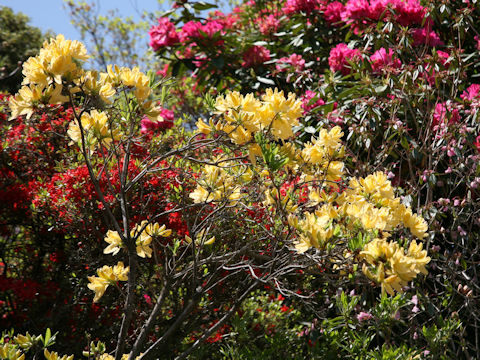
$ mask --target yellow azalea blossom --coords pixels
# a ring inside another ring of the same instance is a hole
[[[199,119],[196,124],[197,128],[197,131],[206,135],[210,134],[212,130],[214,127],[214,125],[210,119],[210,124],[206,124],[202,119]]]
[[[109,147],[112,142],[121,138],[118,129],[110,129],[107,114],[104,112],[99,112],[93,109],[90,113],[86,112],[81,115],[81,123],[84,133],[87,146],[93,149],[95,144],[99,141],[105,146]],[[77,121],[74,121],[70,123],[67,133],[72,140],[71,144],[81,142],[81,130]]]
[[[44,355],[46,359],[47,360],[73,360],[74,358],[74,356],[72,355],[68,356],[64,355],[65,356],[59,356],[58,353],[54,352],[55,351],[50,352],[46,349],[44,349]]]
[[[52,104],[60,104],[68,101],[68,97],[61,95],[62,89],[62,85],[57,85],[45,87],[44,85],[37,85],[31,84],[27,86],[23,86],[15,96],[10,98],[9,105],[12,112],[10,120],[16,118],[21,115],[26,115],[27,120],[31,117],[35,109],[41,105]]]
[[[193,199],[195,203],[229,200],[232,205],[236,203],[242,196],[240,192],[240,187],[236,185],[234,179],[230,176],[220,167],[212,165],[206,165],[203,169],[203,177],[198,182],[197,186],[193,192],[189,194],[189,197]]]
[[[96,293],[93,301],[96,302],[102,297],[106,290],[109,285],[114,284],[118,281],[127,281],[128,277],[129,267],[125,268],[123,262],[119,262],[113,267],[107,266],[97,269],[97,273],[98,277],[92,276],[87,277],[89,281],[88,288]]]
[[[167,229],[165,225],[160,226],[158,223],[151,223],[147,225],[148,221],[144,220],[139,224],[135,225],[133,229],[131,230],[130,235],[135,240],[136,244],[136,249],[137,255],[143,258],[148,257],[149,259],[152,255],[153,250],[150,246],[155,236],[167,237],[171,235],[172,231],[173,230]]]
[[[425,250],[422,250],[422,245],[412,241],[407,252],[395,242],[388,242],[384,239],[377,238],[366,244],[360,253],[360,257],[366,261],[362,269],[365,275],[383,286],[382,290],[393,296],[395,292],[402,292],[404,287],[420,273],[427,274],[425,266],[430,260]]]
[[[116,92],[111,83],[107,81],[108,73],[100,73],[100,75],[95,71],[88,71],[80,78],[75,83],[92,96],[99,96],[104,102],[109,104],[112,102],[112,98]]]
[[[201,231],[197,233],[195,241],[195,245],[210,245],[214,243],[216,239],[215,236],[213,236],[208,239],[206,239],[205,235],[206,229],[202,229]],[[192,239],[190,236],[186,235],[185,236],[185,241],[189,244],[191,244],[193,240]]]
[[[108,231],[104,240],[105,241],[109,244],[104,250],[104,254],[110,254],[115,255],[120,251],[123,246],[122,241],[120,236],[117,231],[108,230]]]
[[[314,247],[319,249],[323,249],[328,241],[333,235],[333,227],[331,224],[330,214],[327,210],[326,214],[319,211],[315,213],[306,212],[303,219],[296,221],[290,218],[290,223],[297,223],[296,227],[300,234],[299,238],[295,246],[296,250],[300,253],[306,252],[309,248]]]
[[[265,192],[265,200],[263,203],[267,206],[271,205],[275,206],[280,205],[283,209],[289,213],[292,213],[296,211],[298,207],[290,197],[287,193],[286,196],[279,195],[278,190],[274,188],[272,189],[267,189]]]
[[[77,64],[88,59],[88,57],[85,46],[80,42],[65,39],[63,35],[59,34],[56,38],[44,43],[42,48],[37,56],[29,59],[24,63],[23,68],[24,79],[23,84],[28,84],[33,83],[46,86],[52,80],[58,84],[62,84],[62,78],[65,77],[72,80],[81,76],[82,71]]]
[[[0,344],[0,359],[17,360],[25,360],[25,355],[21,351],[16,348],[16,346],[10,343],[3,343],[5,344]]]

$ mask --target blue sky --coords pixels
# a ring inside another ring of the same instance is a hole
[[[79,32],[70,24],[70,19],[68,13],[63,7],[63,0],[0,0],[0,4],[11,8],[16,12],[22,12],[31,18],[30,24],[39,28],[44,32],[48,30],[53,30],[56,34],[63,33],[65,37],[70,39],[81,40]],[[111,9],[118,8],[122,16],[132,16],[136,19],[140,19],[140,14],[145,10],[149,12],[160,10],[160,6],[157,0],[95,0],[100,6],[100,13],[105,14],[107,10]]]

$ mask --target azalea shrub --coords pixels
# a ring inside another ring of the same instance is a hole
[[[480,86],[475,84],[478,43],[475,26],[478,11],[476,3],[421,3],[417,1],[358,1],[334,2],[289,0],[285,2],[252,1],[239,5],[230,13],[198,14],[215,6],[201,2],[178,2],[149,29],[150,45],[166,66],[156,73],[111,64],[102,72],[84,68],[88,55],[83,44],[58,36],[44,43],[42,50],[23,64],[23,82],[18,94],[1,95],[1,201],[0,268],[2,321],[12,330],[3,334],[0,357],[8,359],[43,356],[52,359],[84,356],[97,359],[216,358],[252,359],[262,357],[388,359],[478,357],[477,239],[479,125],[476,119]]]
[[[428,224],[399,196],[384,172],[379,171],[363,177],[351,175],[345,164],[344,134],[339,126],[321,129],[317,137],[303,143],[293,141],[303,113],[302,102],[296,95],[269,88],[259,97],[232,92],[204,100],[211,117],[198,120],[193,133],[173,123],[171,111],[166,108],[164,85],[136,68],[109,66],[106,72],[87,70],[81,65],[89,57],[82,43],[59,36],[46,42],[37,56],[29,59],[23,66],[23,87],[8,99],[10,114],[3,119],[5,139],[2,153],[6,187],[18,189],[18,196],[7,197],[2,239],[3,280],[8,286],[2,305],[6,311],[5,320],[22,332],[44,326],[60,332],[56,349],[67,357],[72,353],[103,358],[198,357],[204,344],[217,343],[225,353],[228,345],[220,342],[233,328],[254,322],[279,346],[283,343],[275,328],[279,324],[295,335],[300,321],[298,309],[318,307],[319,316],[329,316],[330,310],[319,305],[340,296],[338,290],[370,289],[365,307],[371,306],[380,292],[385,297],[403,293],[413,281],[428,274],[429,257],[421,241],[428,236]],[[47,360],[60,356],[48,349],[47,337],[5,334],[2,356],[18,358],[43,351]],[[268,304],[260,320],[254,320],[248,304],[263,301],[260,289],[279,301],[287,299],[293,306]],[[307,354],[315,344],[299,335],[294,345]],[[383,333],[374,340],[393,351]],[[21,287],[40,289],[25,299]],[[286,320],[274,312],[298,314]],[[87,339],[82,343],[77,340],[87,332]],[[27,157],[34,155],[33,167]]]
[[[228,13],[212,11],[208,17],[198,13],[205,5],[199,2],[177,3],[154,24],[149,32],[151,47],[166,64],[159,74],[182,78],[193,72],[187,81],[196,81],[192,93],[209,92],[214,95],[234,88],[244,94],[252,92],[260,94],[272,86],[295,93],[302,100],[303,118],[295,130],[296,142],[305,144],[320,137],[323,130],[340,126],[346,151],[345,166],[351,174],[364,177],[378,170],[382,171],[393,184],[400,187],[402,200],[428,221],[430,232],[425,245],[432,260],[425,283],[416,295],[423,306],[416,306],[413,328],[424,323],[440,328],[444,323],[438,319],[460,319],[465,329],[449,340],[456,356],[480,356],[477,331],[479,319],[476,282],[478,269],[477,237],[479,233],[477,211],[479,138],[480,130],[477,119],[479,35],[478,23],[479,9],[477,2],[397,1],[251,1],[240,4]]]

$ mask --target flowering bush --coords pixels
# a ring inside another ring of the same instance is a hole
[[[35,221],[40,222],[42,232],[53,232],[60,241],[66,240],[58,267],[67,266],[66,280],[74,278],[75,289],[67,285],[57,289],[66,303],[81,307],[86,298],[92,297],[93,307],[109,328],[72,321],[70,336],[81,328],[105,338],[107,348],[111,347],[115,357],[154,358],[166,352],[185,358],[205,342],[216,343],[229,328],[228,320],[241,309],[243,302],[256,289],[275,290],[299,299],[309,298],[312,284],[305,271],[324,281],[325,294],[331,295],[341,286],[356,286],[374,281],[387,294],[403,293],[405,287],[421,273],[426,274],[430,258],[417,240],[426,237],[427,223],[398,199],[387,176],[380,172],[362,178],[349,176],[345,171],[341,128],[322,129],[317,137],[304,144],[291,142],[302,114],[302,102],[293,95],[269,88],[261,98],[233,92],[208,100],[212,117],[207,121],[199,120],[194,135],[181,130],[172,138],[173,133],[150,133],[155,124],[170,121],[172,114],[152,100],[157,85],[140,70],[110,66],[105,73],[84,70],[80,64],[89,57],[82,44],[59,36],[45,43],[38,56],[29,59],[24,66],[24,85],[16,95],[9,98],[12,121],[35,124],[40,113],[63,110],[62,104],[69,104],[69,121],[56,121],[62,133],[47,132],[51,137],[59,136],[69,149],[59,153],[55,166],[43,169],[24,200],[23,211],[31,213],[20,232],[26,238]],[[60,257],[49,248],[39,255],[38,266],[46,266],[45,255],[55,264]],[[19,225],[6,223],[6,239],[12,237]],[[16,293],[6,307],[14,311],[21,293]],[[6,263],[22,261],[17,254],[5,254]],[[19,281],[19,275],[9,270],[4,275],[12,282]],[[20,347],[26,351],[36,351],[33,344]],[[43,321],[50,322],[53,314],[46,313]],[[36,242],[38,235],[34,233],[28,237]],[[47,359],[55,356],[45,349]],[[331,276],[338,277],[337,281],[326,280]],[[27,273],[31,264],[24,262]],[[287,313],[287,305],[279,310]]]
[[[197,17],[195,11],[209,8],[210,4],[177,2],[178,17],[162,16],[150,31],[151,45],[166,64],[159,76],[183,76],[173,88],[140,70],[110,66],[106,72],[85,71],[82,64],[88,56],[82,44],[58,37],[45,44],[39,55],[25,62],[23,89],[9,99],[11,113],[2,119],[2,181],[5,185],[1,259],[5,265],[1,276],[8,290],[2,304],[7,322],[21,332],[31,330],[29,318],[37,319],[38,333],[47,327],[60,330],[56,352],[93,354],[99,358],[217,357],[256,358],[251,350],[271,346],[262,356],[274,357],[280,353],[312,358],[443,358],[480,356],[476,330],[478,315],[476,277],[477,268],[479,127],[476,120],[480,87],[475,82],[478,41],[474,36],[478,10],[474,4],[407,1],[348,1],[342,3],[317,1],[251,2],[239,5],[229,15],[217,12]],[[18,357],[41,349],[17,344],[2,347]],[[179,116],[183,111],[195,116],[180,127]],[[77,342],[86,330],[97,343]]]
[[[364,177],[376,170],[381,170],[393,184],[402,187],[401,202],[410,205],[428,221],[430,230],[424,245],[432,259],[427,280],[418,295],[426,300],[425,307],[416,313],[412,327],[420,327],[423,320],[431,326],[442,327],[439,316],[445,319],[459,317],[466,330],[449,339],[453,356],[463,356],[463,345],[470,356],[480,356],[475,328],[480,315],[475,304],[478,296],[475,287],[477,256],[475,240],[479,233],[477,211],[479,129],[477,115],[478,35],[477,21],[479,14],[477,3],[424,1],[350,1],[308,1],[268,2],[258,1],[241,4],[223,17],[237,19],[236,26],[226,29],[218,35],[225,52],[217,55],[197,44],[186,54],[184,42],[157,50],[158,54],[170,64],[171,75],[180,76],[189,70],[194,72],[198,90],[208,91],[213,84],[215,92],[235,88],[245,94],[253,91],[261,94],[270,86],[295,93],[303,99],[304,116],[297,129],[297,141],[307,143],[318,138],[322,131],[338,126],[342,129],[346,156],[344,172]],[[239,59],[248,46],[264,46],[271,59],[246,72]],[[396,253],[403,258],[408,252],[398,252],[384,239],[376,245],[376,254],[391,254],[382,259],[388,269],[392,266],[386,259]],[[182,16],[195,16],[194,12],[178,3],[181,15],[176,23],[177,31],[182,31]],[[190,66],[190,59],[200,53],[204,54],[202,67]],[[388,272],[378,270],[369,277],[381,276],[389,277]],[[426,335],[416,332],[416,341],[426,341]],[[427,308],[436,309],[438,315],[428,312]],[[366,256],[366,273],[370,259]],[[314,221],[304,218],[303,224]]]

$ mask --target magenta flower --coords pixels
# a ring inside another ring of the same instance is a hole
[[[243,55],[243,59],[242,66],[246,68],[255,67],[262,64],[266,61],[270,60],[270,54],[269,50],[262,46],[254,45],[247,50]]]
[[[335,48],[331,49],[329,59],[329,66],[332,71],[340,71],[344,75],[349,74],[351,70],[349,66],[349,61],[353,61],[361,59],[361,54],[359,50],[355,49],[351,49],[344,43],[339,43]]]
[[[345,6],[340,2],[339,1],[335,1],[328,4],[325,10],[324,15],[325,20],[329,23],[332,24],[340,23],[342,20],[342,14],[345,10]]]
[[[381,48],[375,52],[370,58],[371,65],[373,72],[378,72],[382,70],[392,69],[396,69],[401,67],[401,61],[398,59],[394,59],[393,56],[394,53],[392,49],[388,49],[388,53],[385,48]]]
[[[272,15],[268,15],[267,17],[260,17],[255,21],[258,23],[260,31],[263,35],[269,35],[275,33],[278,29],[280,25],[280,22],[276,16]]]
[[[287,14],[290,14],[302,12],[306,13],[308,15],[312,13],[313,11],[321,9],[323,2],[318,0],[287,0],[282,10]]]
[[[163,121],[153,121],[146,116],[143,117],[140,124],[141,126],[141,133],[144,134],[152,132],[159,130],[165,130],[173,127],[174,123],[174,113],[172,110],[161,108],[160,116],[163,118]]]
[[[149,31],[150,40],[149,45],[156,51],[163,47],[170,46],[174,45],[179,42],[179,36],[174,25],[167,17],[163,17],[158,19],[159,25],[154,26],[153,25]]]
[[[473,84],[469,86],[460,96],[463,100],[470,101],[474,100],[474,99],[479,97],[480,87],[480,85],[478,84]]]
[[[412,35],[414,40],[414,46],[418,46],[425,45],[433,47],[442,46],[444,45],[444,43],[434,31],[430,31],[430,27],[425,27],[423,28],[414,30]]]

